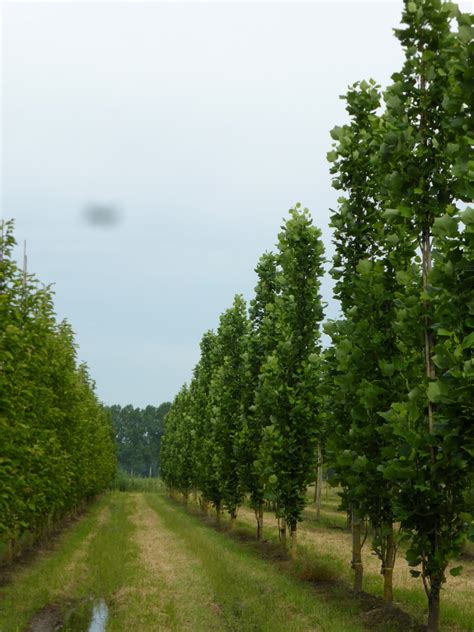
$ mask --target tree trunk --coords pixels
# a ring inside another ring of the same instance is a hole
[[[290,526],[290,553],[292,560],[295,560],[297,556],[297,524],[291,525]]]
[[[201,508],[204,514],[205,515],[207,516],[209,512],[209,504],[207,500],[201,499]]]
[[[320,521],[321,505],[321,497],[323,477],[323,469],[322,452],[320,444],[318,447],[318,461],[316,482],[315,493],[316,516],[316,520]]]
[[[262,540],[263,534],[263,503],[260,503],[258,507],[258,508],[255,509],[255,513],[257,522],[257,540]]]
[[[284,518],[279,518],[278,520],[279,532],[279,538],[281,543],[286,547],[286,522]]]
[[[429,380],[436,379],[436,374],[435,367],[432,361],[432,357],[434,345],[433,335],[430,314],[430,306],[429,302],[425,301],[424,306],[424,351],[426,375]],[[432,266],[431,242],[430,227],[424,227],[422,235],[422,273],[423,289],[426,293],[429,283],[429,276]],[[427,411],[428,415],[428,429],[431,434],[433,430],[433,418],[434,408],[432,403],[428,401]],[[433,449],[431,449],[432,453],[432,458],[434,458]]]
[[[392,525],[389,525],[389,531],[386,537],[386,552],[385,559],[383,562],[384,588],[384,602],[389,605],[393,603],[393,569],[395,564],[396,554],[396,548],[393,536],[393,529]]]
[[[428,613],[427,632],[438,632],[439,628],[440,599],[440,593],[441,583],[439,580],[435,580],[431,585],[428,597]]]
[[[236,511],[234,510],[230,512],[229,511],[230,515],[229,529],[231,532],[234,528],[236,519]]]
[[[151,478],[152,476],[152,465],[149,466],[149,470],[148,477]]]
[[[391,605],[393,602],[393,568],[384,568],[384,601],[387,605]]]
[[[363,579],[362,549],[361,538],[361,529],[362,521],[357,512],[353,510],[352,515],[352,567],[354,570],[354,577],[353,590],[357,593],[362,591]]]

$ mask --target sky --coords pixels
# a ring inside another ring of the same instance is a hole
[[[256,280],[254,268],[262,252],[273,249],[284,217],[297,201],[309,208],[331,256],[330,208],[335,208],[338,193],[332,189],[326,154],[331,148],[330,129],[347,121],[340,96],[352,82],[372,77],[384,86],[402,63],[402,51],[392,32],[400,21],[402,2],[333,2],[306,3],[8,2],[2,4],[1,140],[1,209],[4,219],[14,218],[17,242],[27,241],[28,267],[43,283],[54,283],[56,313],[70,322],[77,336],[79,359],[88,363],[100,399],[107,404],[157,405],[173,398],[199,359],[199,342],[204,331],[217,327],[220,314],[231,305],[236,292],[251,300]],[[328,277],[321,284],[328,318],[338,316]],[[100,208],[115,209],[117,221],[105,224],[89,221],[101,214]]]

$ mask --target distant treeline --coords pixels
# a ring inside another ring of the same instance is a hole
[[[123,407],[115,405],[108,408],[113,420],[118,462],[119,468],[132,476],[152,477],[158,475],[159,467],[160,444],[164,429],[164,419],[171,405],[168,401],[157,407],[150,405],[143,409],[135,408],[130,404]]]
[[[18,542],[25,533],[35,538],[58,519],[107,487],[116,470],[115,448],[110,417],[94,393],[94,385],[84,364],[78,364],[73,331],[67,321],[58,322],[54,309],[52,291],[17,266],[12,257],[14,243],[12,223],[1,224],[0,249],[0,543],[7,544],[14,554]]]

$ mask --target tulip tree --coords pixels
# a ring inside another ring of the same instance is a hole
[[[341,485],[345,502],[352,513],[354,590],[361,591],[363,572],[361,550],[361,529],[364,518],[368,517],[374,529],[373,550],[381,561],[381,572],[384,577],[384,595],[387,602],[392,602],[392,580],[397,544],[393,528],[394,516],[392,500],[395,490],[393,482],[386,479],[378,468],[394,452],[392,427],[378,413],[390,407],[405,384],[400,370],[404,362],[396,345],[394,289],[397,285],[397,265],[404,261],[404,249],[399,248],[399,240],[385,233],[385,221],[380,199],[378,162],[374,159],[383,136],[383,122],[375,115],[380,105],[380,93],[374,81],[355,84],[344,97],[351,120],[350,124],[333,129],[334,149],[327,157],[334,163],[331,172],[336,175],[332,184],[345,193],[332,217],[336,250],[332,274],[336,281],[334,294],[340,301],[345,321],[328,327],[336,347],[338,370],[334,378],[345,413],[336,419],[331,444],[335,474],[334,481]]]
[[[267,409],[272,409],[271,422],[265,435],[271,436],[270,460],[273,471],[271,479],[280,517],[284,519],[290,530],[292,555],[296,553],[297,525],[305,505],[306,488],[314,470],[314,457],[318,434],[318,409],[315,403],[315,394],[319,365],[319,328],[323,313],[319,292],[323,266],[323,249],[320,230],[313,225],[309,212],[298,204],[290,213],[290,217],[283,226],[278,238],[279,293],[275,303],[275,325],[276,347],[262,367],[262,385],[259,397]]]
[[[457,252],[461,260],[460,267],[465,266],[468,253],[456,228],[460,201],[472,199],[472,178],[470,174],[467,148],[472,124],[467,110],[470,94],[468,44],[472,38],[472,16],[462,14],[454,5],[433,0],[406,3],[403,18],[404,28],[396,32],[405,52],[405,64],[386,93],[385,132],[380,158],[383,163],[381,171],[385,176],[382,193],[393,213],[390,218],[391,232],[412,251],[412,261],[421,258],[418,299],[414,304],[411,295],[401,291],[397,293],[399,334],[402,345],[416,331],[423,342],[418,347],[419,354],[408,358],[424,371],[407,371],[420,378],[411,380],[409,399],[392,406],[389,417],[401,442],[398,455],[381,468],[387,479],[396,480],[400,489],[397,499],[398,515],[411,537],[407,557],[414,567],[421,565],[421,571],[413,570],[414,575],[421,574],[428,598],[428,630],[437,630],[439,623],[440,589],[446,578],[447,563],[459,550],[466,526],[461,516],[472,457],[466,449],[471,436],[465,420],[466,411],[457,398],[454,388],[460,360],[468,360],[469,318],[465,307],[461,310],[463,325],[446,330],[437,323],[437,316],[450,310],[453,294],[459,290],[459,278],[449,278],[451,255]],[[446,367],[444,331],[458,337],[459,350]],[[436,251],[443,239],[452,240],[447,252],[438,258]],[[451,27],[454,18],[457,22],[457,32]],[[401,269],[399,275],[402,279],[406,271]]]
[[[461,243],[469,234],[469,213],[464,218],[467,223],[462,234],[458,229],[459,201],[472,199],[472,178],[469,173],[468,151],[470,120],[467,114],[467,105],[472,97],[472,83],[469,79],[468,44],[472,33],[471,16],[462,15],[452,3],[441,4],[438,0],[406,2],[403,16],[404,28],[396,32],[404,49],[406,61],[401,71],[392,75],[393,83],[385,93],[385,111],[379,118],[372,112],[372,127],[377,133],[377,142],[367,150],[368,178],[372,192],[363,206],[381,208],[379,220],[367,224],[374,229],[381,252],[360,262],[352,283],[380,271],[381,261],[385,259],[385,277],[391,268],[390,302],[393,319],[392,359],[381,357],[380,371],[402,377],[408,387],[395,389],[398,400],[387,410],[378,412],[385,423],[382,435],[393,442],[378,470],[397,492],[392,499],[392,510],[406,532],[410,542],[407,557],[413,566],[421,565],[421,571],[414,570],[413,574],[422,576],[429,603],[428,630],[438,629],[440,591],[449,559],[458,551],[466,528],[462,510],[470,458],[468,429],[463,419],[467,411],[462,396],[469,384],[469,370],[459,362],[469,362],[469,308],[460,309],[462,327],[443,328],[437,320],[452,312],[453,292],[462,292],[455,272],[465,269],[469,246]],[[455,355],[444,353],[449,345],[457,345]],[[457,32],[452,29],[451,22],[455,16],[459,25]],[[456,397],[456,378],[462,386]],[[337,159],[337,151],[329,157]]]
[[[248,342],[248,325],[246,304],[242,296],[238,295],[234,299],[233,306],[222,314],[217,332],[215,352],[216,366],[211,382],[209,394],[211,406],[211,432],[214,440],[212,460],[212,467],[217,480],[221,496],[222,507],[227,509],[233,526],[243,495],[243,491],[239,473],[239,464],[237,456],[237,448],[238,436],[242,429],[242,424],[246,383],[247,346]],[[220,506],[216,506],[219,516]]]
[[[172,492],[180,492],[186,503],[193,483],[192,477],[193,473],[192,466],[192,450],[191,452],[193,427],[191,413],[191,398],[190,391],[187,385],[183,385],[175,399],[170,410],[165,418],[165,431],[161,447],[161,473],[163,478]]]
[[[246,387],[244,397],[244,422],[238,443],[241,478],[245,491],[250,494],[250,505],[254,509],[257,521],[257,539],[261,539],[263,527],[263,509],[269,477],[272,473],[265,465],[261,447],[264,428],[268,425],[271,412],[256,403],[259,401],[258,393],[262,366],[275,347],[275,301],[278,291],[276,256],[272,253],[265,253],[260,259],[255,271],[259,275],[254,298],[250,304],[250,323],[248,347],[248,361]]]
[[[212,378],[216,368],[216,334],[209,330],[203,336],[200,344],[201,356],[199,361],[194,370],[194,376],[190,387],[192,399],[191,404],[191,413],[193,418],[194,430],[193,466],[194,486],[201,494],[201,506],[207,514],[209,502],[220,507],[221,503],[221,495],[219,487],[219,481],[212,466],[215,444],[211,424],[211,414],[210,391]]]

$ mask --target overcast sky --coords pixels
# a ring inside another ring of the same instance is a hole
[[[78,338],[80,359],[88,362],[100,398],[107,403],[157,404],[173,398],[199,358],[199,341],[204,331],[217,325],[219,315],[231,304],[235,292],[251,299],[256,280],[254,268],[261,253],[274,247],[281,220],[298,200],[311,211],[330,252],[329,209],[336,201],[325,156],[330,147],[329,129],[345,121],[344,104],[338,97],[356,80],[373,77],[384,86],[402,63],[401,49],[391,30],[399,24],[402,2],[346,3],[332,1],[325,3],[37,3],[4,3],[2,14],[2,211],[5,218],[15,218],[17,241],[27,240],[29,267],[43,282],[55,284],[57,314],[70,320]],[[119,208],[122,221],[107,228],[86,223],[83,210],[92,204]],[[322,287],[329,317],[337,313],[328,279]]]

